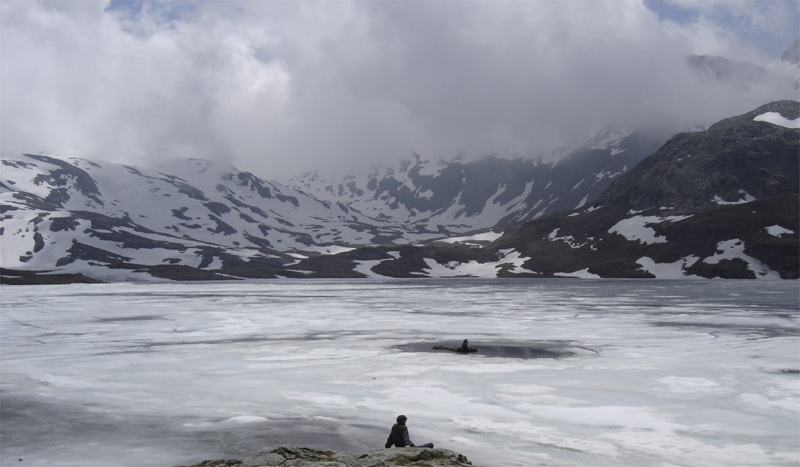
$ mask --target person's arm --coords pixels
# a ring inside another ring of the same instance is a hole
[[[414,447],[414,445],[411,441],[409,435],[408,428],[404,425],[403,424],[400,428],[401,433],[404,447]]]
[[[391,448],[393,444],[392,435],[391,432],[385,444],[385,448]]]

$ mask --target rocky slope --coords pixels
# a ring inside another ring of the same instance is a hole
[[[496,242],[494,249],[513,248],[529,258],[521,267],[543,274],[580,271],[589,276],[614,277],[681,277],[685,276],[743,278],[771,277],[798,278],[798,221],[800,157],[800,105],[793,101],[782,101],[766,105],[746,114],[724,120],[701,132],[679,134],[614,184],[588,208],[575,213],[555,215],[529,222]]]
[[[611,186],[593,205],[597,207],[618,204],[633,211],[669,210],[675,213],[692,213],[717,206],[741,203],[783,194],[799,192],[797,129],[778,124],[798,120],[800,109],[795,101],[781,101],[764,106],[740,116],[725,119],[713,125],[707,131],[677,134],[654,154],[635,167],[628,176]]]
[[[283,447],[242,460],[210,460],[195,464],[190,467],[271,467],[275,466],[318,467],[384,467],[407,466],[432,467],[463,467],[472,465],[465,456],[448,450],[438,449],[411,448],[401,449],[389,449],[367,452],[322,451],[303,448],[287,448]]]

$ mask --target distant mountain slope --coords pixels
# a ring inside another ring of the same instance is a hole
[[[622,127],[610,125],[554,166],[524,159],[505,159],[492,156],[469,162],[456,161],[433,163],[416,154],[413,161],[406,161],[397,168],[351,173],[340,178],[323,176],[315,171],[290,180],[286,183],[298,190],[321,199],[335,200],[366,214],[404,224],[411,230],[447,233],[509,225],[550,213],[578,208],[599,195],[612,181],[658,148],[664,140]]]
[[[221,169],[205,161],[191,160],[180,166],[147,171],[128,166],[38,155],[2,159],[0,248],[3,268],[64,269],[90,267],[123,269],[104,277],[126,277],[139,266],[179,266],[204,270],[254,260],[282,263],[291,260],[283,251],[310,249],[335,242],[369,244],[377,238],[402,236],[403,231],[363,215],[341,204],[320,200],[231,168]]]
[[[291,187],[202,161],[190,161],[181,166],[151,170],[75,159],[30,155],[2,159],[0,186],[0,260],[2,283],[169,279],[188,280],[293,277],[439,277],[462,276],[497,277],[677,277],[798,278],[799,261],[800,103],[782,100],[722,121],[704,131],[679,134],[641,161],[653,139],[613,126],[555,165],[491,157],[472,162],[451,162],[434,167],[419,157],[393,172],[374,172],[328,183],[316,174],[294,180]],[[496,234],[467,235],[473,231],[525,221],[498,239]]]

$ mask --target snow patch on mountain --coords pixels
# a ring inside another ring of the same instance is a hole
[[[509,271],[516,274],[525,273],[533,273],[521,267],[528,258],[522,256],[517,250],[509,249],[500,251],[502,256],[498,261],[482,263],[476,261],[462,262],[454,261],[446,264],[442,264],[430,258],[423,258],[427,266],[424,270],[426,276],[434,278],[459,277],[497,278],[500,269],[505,267],[509,268]]]
[[[748,269],[758,277],[768,279],[780,279],[780,275],[771,269],[761,261],[745,253],[745,242],[739,239],[731,239],[717,243],[717,249],[718,253],[710,257],[705,258],[703,262],[707,264],[717,264],[724,260],[741,260],[748,264]]]
[[[356,266],[354,267],[354,271],[358,272],[368,278],[382,278],[385,277],[372,271],[372,268],[383,262],[385,260],[362,260],[356,262]]]
[[[482,242],[490,242],[495,240],[502,236],[502,232],[487,231],[489,232],[485,232],[471,235],[445,238],[440,240],[441,242],[453,244],[457,243],[470,244],[476,244]]]
[[[792,129],[796,129],[800,128],[800,118],[792,120],[787,119],[777,112],[767,112],[757,116],[752,120],[757,121],[761,121],[784,127]]]
[[[784,235],[790,235],[795,233],[795,231],[784,228],[778,225],[774,225],[766,228],[766,229],[769,234],[776,237],[781,237]]]
[[[756,198],[745,191],[740,189],[738,192],[740,195],[740,199],[735,201],[725,201],[721,196],[717,195],[714,196],[713,201],[715,204],[722,205],[741,204],[750,202],[756,200]]]
[[[610,233],[616,233],[623,236],[630,241],[638,241],[645,244],[666,243],[667,241],[666,237],[656,235],[655,230],[649,226],[654,224],[658,224],[669,221],[676,222],[692,216],[668,216],[664,217],[654,216],[635,216],[630,218],[622,220],[618,222],[607,231]]]
[[[642,257],[636,262],[641,266],[643,270],[652,274],[659,279],[677,279],[694,277],[699,279],[700,278],[686,273],[685,269],[696,263],[700,258],[693,256],[688,256],[671,263],[659,263],[648,257]]]
[[[595,274],[589,272],[588,268],[584,268],[586,269],[578,270],[573,272],[567,273],[555,273],[554,276],[559,277],[571,278],[588,279],[600,279],[601,277]]]
[[[565,243],[575,250],[581,248],[589,242],[585,242],[581,243],[577,241],[572,235],[561,236],[557,235],[560,228],[556,228],[549,234],[548,239],[551,241],[560,241]]]

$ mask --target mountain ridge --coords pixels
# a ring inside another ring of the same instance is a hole
[[[506,159],[493,155],[469,162],[457,160],[435,164],[415,154],[413,160],[402,161],[399,168],[348,173],[343,179],[326,179],[313,171],[288,180],[287,184],[300,191],[319,197],[330,196],[364,213],[374,213],[417,228],[424,226],[427,230],[436,231],[438,225],[447,225],[456,220],[467,220],[476,228],[502,227],[555,211],[573,209],[594,198],[615,178],[633,166],[663,143],[661,139],[645,133],[616,125],[607,127],[555,164],[545,164],[535,160],[522,158]]]
[[[358,173],[333,184],[312,173],[286,184],[262,180],[254,175],[194,159],[181,167],[180,176],[167,169],[147,169],[68,158],[33,155],[3,159],[0,186],[0,233],[4,282],[33,281],[31,271],[47,271],[53,281],[56,274],[78,274],[98,280],[211,280],[289,277],[440,277],[463,276],[498,277],[797,277],[797,210],[800,103],[781,100],[719,122],[702,131],[678,134],[649,154],[643,154],[655,141],[627,128],[609,127],[557,164],[543,164],[528,160],[487,157],[474,162],[454,161],[436,166],[417,155],[394,171]],[[470,236],[491,229],[509,228],[507,235]]]

